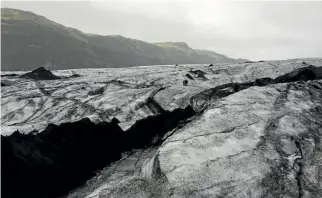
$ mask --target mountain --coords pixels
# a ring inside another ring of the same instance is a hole
[[[210,51],[192,49],[186,43],[180,42],[151,43],[119,36],[106,36],[84,33],[76,29],[63,26],[42,16],[37,15],[31,12],[7,8],[1,8],[1,38],[2,58],[1,60],[2,70],[30,70],[42,66],[47,66],[56,69],[86,68],[105,67],[125,67],[137,65],[176,64],[183,64],[228,62],[232,63],[241,61]]]

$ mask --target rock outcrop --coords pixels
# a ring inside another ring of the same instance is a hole
[[[189,79],[192,80],[194,80],[194,78],[189,74],[184,75]]]
[[[52,80],[61,79],[61,77],[55,75],[50,71],[48,70],[43,67],[40,67],[32,71],[27,73],[20,76],[20,78],[24,78],[36,80]]]
[[[204,75],[207,73],[198,69],[197,70],[193,70],[189,71],[190,73],[194,75],[194,77],[200,80],[203,80],[204,81],[209,79]],[[186,76],[189,78],[187,75]]]

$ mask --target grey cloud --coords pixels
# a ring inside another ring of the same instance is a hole
[[[322,57],[322,25],[322,2],[239,2],[221,3],[209,0],[199,0],[197,1],[130,1],[78,2],[3,2],[2,6],[28,10],[44,16],[61,24],[79,29],[84,32],[108,35],[121,35],[150,42],[169,41],[184,41],[194,48],[213,50],[235,58],[245,58],[257,60],[262,59],[278,59],[302,57]]]

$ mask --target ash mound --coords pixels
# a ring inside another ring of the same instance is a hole
[[[20,76],[20,78],[24,78],[36,80],[52,80],[61,79],[61,77],[54,75],[51,71],[44,68],[44,67],[40,67],[32,71],[27,73]]]

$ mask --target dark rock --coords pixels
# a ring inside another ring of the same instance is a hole
[[[203,75],[207,73],[203,71],[202,71],[198,69],[196,70],[192,70],[188,72],[198,75],[202,74],[200,75],[204,74]]]
[[[69,78],[73,78],[80,77],[82,76],[79,74],[71,74],[73,75],[69,76]]]
[[[27,73],[20,76],[20,78],[24,78],[36,80],[52,80],[61,79],[61,77],[59,77],[53,74],[51,71],[47,70],[43,67],[40,67],[32,71]]]
[[[89,91],[88,94],[89,95],[96,95],[104,93],[105,89],[106,88],[102,87],[101,88],[94,90]]]
[[[209,65],[210,67],[214,65],[212,64]]]
[[[322,67],[317,67],[310,65],[309,66],[297,69],[291,72],[281,76],[275,79],[275,83],[282,83],[298,81],[306,81],[311,80],[318,79],[322,78]]]
[[[188,80],[183,80],[183,86],[187,86],[188,84]]]
[[[188,71],[196,76],[194,77],[197,78],[201,80],[207,80],[209,79],[205,76],[206,72],[202,71],[198,69],[196,70],[194,70]]]
[[[203,74],[198,74],[197,77],[198,78],[201,80],[208,80],[208,78]]]
[[[0,76],[2,77],[15,77],[20,75],[14,73],[12,74],[4,74]]]
[[[184,75],[191,80],[194,80],[194,78],[189,74]]]
[[[204,75],[207,73],[198,69],[196,70],[194,70],[188,71],[196,76],[194,77],[197,78],[200,80],[208,80],[208,78]]]

